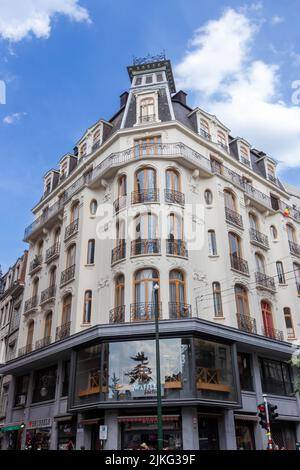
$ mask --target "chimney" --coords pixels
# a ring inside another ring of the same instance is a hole
[[[186,99],[187,93],[185,93],[185,92],[181,90],[179,91],[174,95],[173,94],[172,100],[174,100],[178,101],[183,104],[186,105]]]
[[[120,96],[120,106],[121,108],[126,105],[129,94],[126,90],[125,92],[123,92]]]

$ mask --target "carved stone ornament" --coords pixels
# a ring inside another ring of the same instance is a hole
[[[109,287],[110,281],[109,283],[109,279],[100,279],[100,281],[98,283],[98,289],[102,289],[106,287]]]

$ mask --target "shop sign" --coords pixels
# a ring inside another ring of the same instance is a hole
[[[44,419],[40,419],[29,421],[27,427],[28,429],[39,428],[47,427],[51,427],[52,423],[52,418],[42,418]]]
[[[147,383],[149,384],[135,384],[133,387],[132,392],[132,396],[137,398],[142,397],[156,397],[157,395],[157,387],[155,383],[150,383],[152,384]],[[165,388],[161,387],[161,396],[165,395],[164,394],[164,389]]]

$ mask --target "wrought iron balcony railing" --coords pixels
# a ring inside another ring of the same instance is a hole
[[[255,274],[255,278],[257,287],[264,288],[273,291],[273,292],[276,291],[275,282],[273,277],[270,277],[265,274],[260,272],[256,272]]]
[[[282,331],[274,329],[275,328],[269,327],[263,327],[263,335],[269,338],[276,339],[274,340],[284,341],[284,336]]]
[[[26,301],[24,305],[24,313],[26,313],[32,310],[38,306],[38,296],[36,295]]]
[[[251,242],[256,243],[264,247],[265,248],[269,248],[269,244],[268,237],[262,233],[253,228],[250,228],[249,230]]]
[[[200,135],[206,139],[211,141],[212,140],[211,136],[208,132],[203,129],[200,129]]]
[[[116,213],[117,213],[121,210],[125,208],[126,208],[127,198],[127,196],[125,195],[123,196],[121,196],[116,199],[113,204],[115,214]]]
[[[60,285],[64,285],[65,284],[73,279],[74,279],[75,275],[75,265],[73,265],[65,269],[61,274],[61,280]]]
[[[144,123],[153,122],[156,120],[156,115],[154,114],[148,114],[150,115],[139,116],[139,122],[140,124]]]
[[[132,204],[150,203],[155,202],[159,202],[159,190],[155,188],[150,188],[145,190],[137,191],[132,192]]]
[[[183,206],[185,205],[185,195],[181,192],[169,189],[165,189],[165,202],[171,204],[177,204]]]
[[[120,241],[116,247],[112,249],[111,262],[111,264],[123,259],[126,257],[126,242],[124,241],[121,242]]]
[[[50,299],[54,298],[56,294],[56,286],[54,285],[51,286],[41,292],[41,298],[40,303],[43,303],[49,300]]]
[[[94,142],[92,146],[92,152],[96,151],[100,146],[100,140],[97,140],[99,141]]]
[[[250,160],[242,156],[240,156],[240,159],[241,163],[242,163],[247,166],[250,167],[251,167],[251,163]]]
[[[297,244],[289,240],[289,246],[291,254],[295,255],[300,257],[300,245]]]
[[[46,251],[45,261],[47,262],[54,258],[55,257],[59,255],[60,251],[60,244],[61,243],[57,242],[48,249]]]
[[[110,310],[109,315],[109,322],[112,323],[124,323],[125,321],[125,305],[121,305]]]
[[[32,261],[31,262],[29,266],[29,273],[31,273],[36,270],[36,269],[41,267],[43,259],[42,255],[36,255]]]
[[[73,235],[78,231],[79,224],[79,220],[78,218],[72,222],[69,226],[67,226],[65,230],[65,235],[64,239],[66,240],[67,239]]]
[[[137,303],[131,304],[130,312],[131,314],[131,321],[155,321],[155,317],[158,313],[159,320],[161,316],[161,302],[157,303],[153,302],[139,302],[141,303]]]
[[[229,223],[239,227],[239,228],[243,228],[243,222],[242,217],[240,214],[233,210],[226,207],[225,208],[226,221]]]
[[[131,242],[131,256],[135,256],[149,254],[159,254],[160,252],[160,240],[156,239],[139,239]]]
[[[191,309],[191,305],[183,303],[173,302],[169,302],[169,318],[172,319],[176,319],[191,318],[192,314]]]
[[[64,339],[70,336],[71,321],[67,323],[63,324],[60,326],[56,328],[56,332],[55,341],[59,341]]]
[[[243,315],[239,313],[237,313],[237,320],[238,328],[243,331],[256,334],[257,332],[256,322],[255,318],[253,318],[247,315]]]
[[[182,240],[177,239],[171,240],[170,239],[166,241],[166,247],[167,255],[173,255],[177,256],[188,257],[188,251],[186,247],[186,242]]]
[[[230,255],[231,263],[231,267],[236,270],[244,274],[245,274],[249,275],[249,271],[248,262],[245,260],[235,255]]]
[[[28,354],[33,351],[33,347],[32,343],[30,344],[28,344],[21,348],[19,348],[18,352],[18,356],[22,356],[26,354]]]
[[[268,176],[267,174],[268,180],[277,185],[278,183],[278,179],[274,176],[272,174],[268,174]]]
[[[47,346],[51,343],[51,336],[48,336],[36,341],[35,346],[35,350],[43,348]]]
[[[21,316],[20,311],[14,311],[12,315],[12,316],[9,327],[9,334],[11,334],[11,333],[19,328],[20,320]]]
[[[217,142],[218,145],[224,150],[228,153],[230,153],[229,150],[229,149],[228,145],[221,142]]]

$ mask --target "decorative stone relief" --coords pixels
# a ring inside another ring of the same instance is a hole
[[[100,281],[98,283],[98,290],[102,289],[106,287],[109,287],[110,281],[109,283],[109,279],[100,279]]]
[[[146,266],[148,265],[155,266],[158,264],[158,260],[157,258],[153,258],[147,257],[146,260],[143,256],[143,259],[138,259],[140,260],[135,259],[131,259],[131,263],[137,268],[141,267],[141,268]]]

